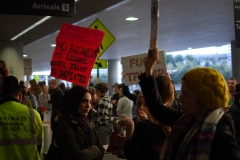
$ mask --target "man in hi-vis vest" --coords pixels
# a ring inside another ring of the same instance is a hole
[[[8,76],[4,81],[3,88],[0,101],[0,160],[40,160],[42,156],[43,146],[42,148],[43,142],[43,129],[41,119],[39,113],[35,110],[20,103],[22,97],[22,93],[21,88],[18,84],[18,80],[13,76]]]

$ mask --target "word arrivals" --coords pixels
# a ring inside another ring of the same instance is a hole
[[[41,9],[52,10],[60,10],[60,6],[55,4],[47,5],[46,3],[42,4],[40,4],[34,3],[32,8],[35,9],[33,8],[37,9]]]
[[[86,76],[79,74],[69,71],[65,70],[60,70],[60,72],[59,76],[64,78],[67,79],[74,81],[77,81],[81,83],[85,83],[86,81]]]

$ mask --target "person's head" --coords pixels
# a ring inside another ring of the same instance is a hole
[[[69,113],[75,116],[87,117],[89,112],[91,108],[91,95],[87,88],[79,86],[76,86],[72,88],[61,98],[59,105],[59,107],[58,109],[60,113]]]
[[[167,106],[171,106],[172,103],[174,99],[174,86],[172,82],[169,77],[161,76],[157,76],[159,77],[155,77],[157,85],[158,91],[162,99],[163,103],[167,105]]]
[[[106,94],[108,90],[108,85],[105,83],[103,82],[98,83],[95,87],[97,96],[100,97],[106,95]]]
[[[47,86],[43,86],[42,88],[43,90],[41,91],[45,94],[49,93],[48,92],[48,87]]]
[[[2,96],[5,97],[10,96],[20,100],[21,102],[22,98],[22,90],[20,86],[19,84],[18,86],[18,79],[16,77],[12,76],[9,76],[5,78],[3,83]]]
[[[184,115],[189,116],[194,116],[198,118],[204,113],[207,111],[210,111],[217,108],[223,108],[227,106],[229,101],[228,90],[226,82],[222,74],[217,71],[217,70],[210,68],[205,68],[201,67],[203,68],[196,68],[191,70],[186,73],[185,74],[182,79],[182,89],[181,87],[182,92],[181,96],[179,98],[180,103],[182,103],[182,110]]]
[[[240,92],[240,85],[239,81],[236,85],[235,90],[235,92]]]
[[[49,86],[50,90],[53,90],[57,88],[58,84],[57,80],[55,79],[51,79],[49,82]]]
[[[2,75],[6,77],[7,75],[8,77],[8,71],[7,66],[4,60],[0,60],[0,71]]]
[[[89,81],[89,83],[93,83],[93,76],[90,76]]]
[[[137,110],[138,112],[139,110],[145,113],[147,113],[145,114],[149,116],[150,114],[150,113],[146,104],[144,96],[142,92],[138,95],[138,96],[136,100],[136,111],[137,115],[136,113],[137,118],[141,120],[139,115],[138,114]]]
[[[122,89],[122,84],[117,84],[116,86],[115,84],[114,91],[114,92],[119,93],[121,93]]]
[[[29,94],[30,92],[30,91],[29,87],[30,89],[29,84],[26,80],[22,86],[23,88],[23,93],[25,94]]]
[[[235,87],[237,83],[236,79],[233,78],[229,78],[228,82],[227,83],[228,89],[230,93],[234,93],[235,89]]]
[[[138,90],[134,90],[133,93],[134,95],[138,96],[141,92]]]
[[[59,87],[61,90],[65,90],[66,88],[65,84],[64,83],[60,83],[59,86]]]
[[[90,85],[89,90],[92,98],[92,102],[95,102],[97,98],[96,90],[95,87],[91,86]]]

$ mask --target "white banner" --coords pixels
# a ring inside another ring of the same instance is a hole
[[[144,62],[147,56],[147,53],[143,53],[145,54],[134,55],[126,57],[121,57],[121,60],[123,69],[124,81],[125,85],[139,84],[137,83],[139,83],[138,75],[139,76],[145,71]],[[153,69],[153,74],[154,76],[165,75],[166,71],[167,72],[165,56],[164,51],[159,51],[159,58]]]

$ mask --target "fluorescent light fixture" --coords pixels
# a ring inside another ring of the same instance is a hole
[[[51,47],[55,47],[56,45],[57,44],[52,44]]]
[[[191,50],[193,48],[189,47],[188,46],[188,50]]]
[[[9,40],[13,40],[12,41],[16,39],[24,34],[37,26],[41,24],[50,18],[52,17],[50,16],[46,16],[40,20],[27,28],[27,29],[24,30]]]
[[[23,55],[23,57],[27,57],[27,55]]]
[[[124,20],[131,21],[135,21],[139,19],[135,17],[129,17]]]

